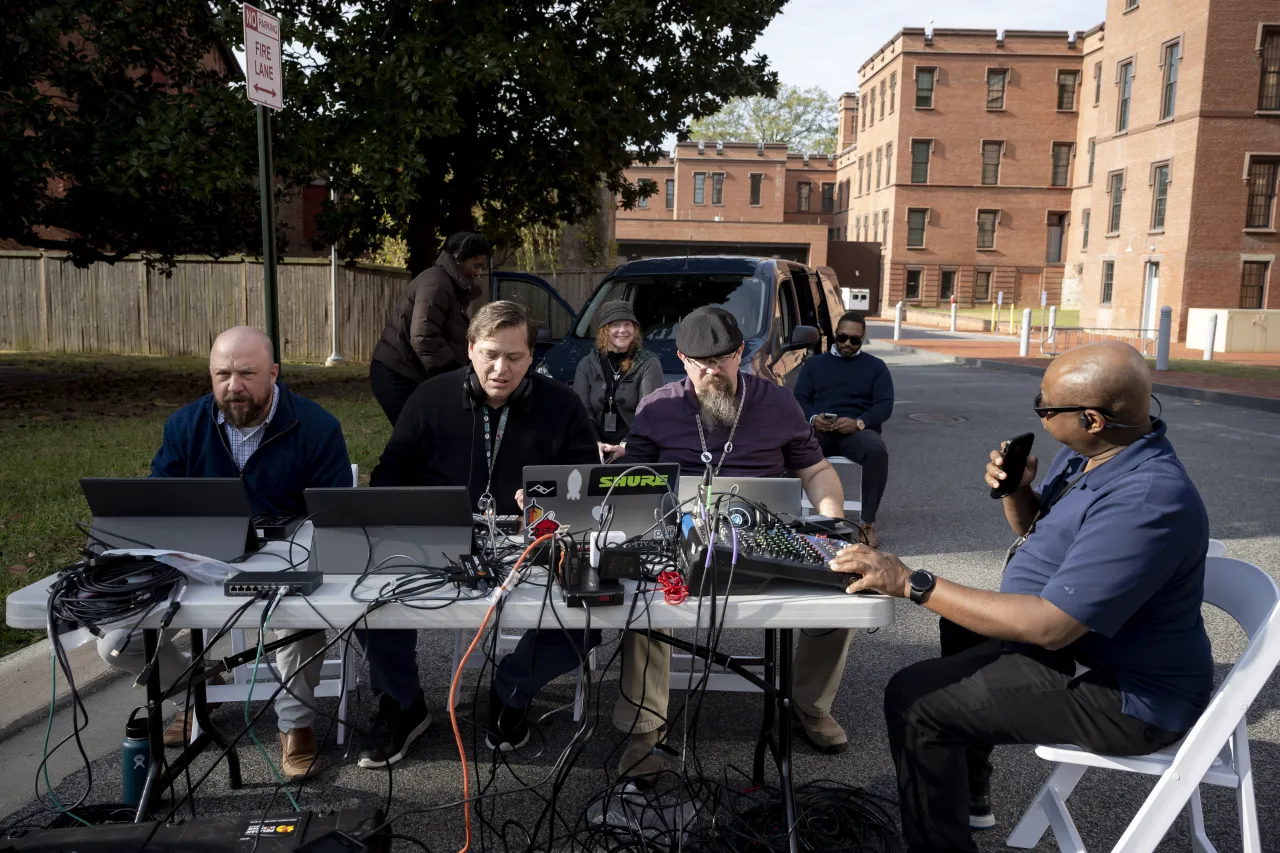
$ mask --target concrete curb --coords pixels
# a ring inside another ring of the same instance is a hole
[[[46,718],[48,713],[50,684],[50,641],[46,638],[30,646],[19,650],[0,659],[0,684],[5,685],[6,700],[0,713],[0,741],[7,738]],[[67,651],[79,695],[84,698],[127,674],[108,666],[98,655],[96,644],[92,642]],[[65,708],[72,700],[64,676],[59,672],[55,711]]]
[[[1153,392],[1157,394],[1280,414],[1280,399],[1276,399],[1153,382]],[[882,340],[896,351],[922,356],[941,363],[960,364],[982,368],[1026,375],[1043,375],[1046,369],[1040,366],[1003,361],[996,359],[985,359],[957,356]]]

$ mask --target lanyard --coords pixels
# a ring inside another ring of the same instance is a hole
[[[720,459],[712,472],[712,477],[717,476],[727,456],[733,449],[733,439],[737,429],[745,403],[746,388],[740,377],[740,382],[742,395],[727,440],[722,450]],[[702,452],[700,458],[704,465],[710,465],[713,457],[708,449],[700,414],[695,415]]]
[[[621,378],[621,368],[615,371],[607,354],[600,352],[600,359],[606,386],[604,402],[606,411],[617,412],[616,398]]]
[[[1048,514],[1051,507],[1073,490],[1077,485],[1081,483],[1088,471],[1082,471],[1048,502],[1041,505],[1027,532],[1020,536],[1007,550],[1005,562],[1006,567],[1013,556],[1035,530],[1039,521]]]
[[[479,502],[480,507],[492,506],[491,488],[493,472],[506,428],[509,412],[509,408],[504,405],[497,427],[496,435],[491,435],[490,412],[488,405],[483,406],[484,442],[488,474],[485,491]]]

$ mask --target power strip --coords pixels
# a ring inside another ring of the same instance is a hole
[[[263,594],[274,594],[283,589],[285,595],[297,595],[308,596],[317,591],[323,582],[323,572],[282,570],[269,572],[259,571],[240,572],[226,579],[223,584],[224,594],[229,597],[252,597]]]

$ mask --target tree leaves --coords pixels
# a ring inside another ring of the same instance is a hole
[[[690,134],[691,139],[710,142],[719,141],[785,143],[795,152],[825,154],[835,153],[837,127],[838,123],[835,98],[819,87],[804,89],[792,86],[782,86],[775,97],[755,96],[733,100],[718,113],[695,122]]]

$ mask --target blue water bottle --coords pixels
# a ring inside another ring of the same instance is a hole
[[[139,805],[148,774],[151,758],[149,735],[149,720],[146,715],[141,719],[135,719],[139,709],[135,709],[126,723],[126,736],[122,743],[122,802],[135,807]]]

